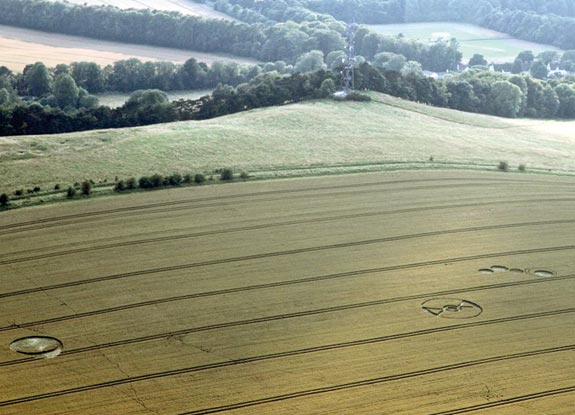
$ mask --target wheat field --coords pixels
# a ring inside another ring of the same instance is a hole
[[[3,415],[152,414],[168,415],[231,414],[329,414],[432,415],[465,414],[532,415],[540,414],[571,415],[575,402],[575,321],[574,317],[575,182],[567,177],[438,171],[362,174],[187,188],[11,211],[0,213],[0,411]],[[12,352],[13,341],[30,336],[50,336],[64,345],[60,355],[49,360]]]

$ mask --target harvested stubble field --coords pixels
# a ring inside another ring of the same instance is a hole
[[[173,190],[6,212],[0,215],[1,250],[0,265],[0,411],[3,415],[200,414],[321,414],[440,415],[476,413],[515,415],[547,414],[572,415],[575,404],[575,324],[573,303],[575,255],[575,185],[569,178],[470,172],[406,172],[300,179]],[[40,335],[57,337],[65,346],[60,356],[46,360],[19,355],[7,347],[17,338]]]
[[[224,13],[219,12],[215,10],[210,5],[197,3],[192,0],[51,0],[58,2],[65,2],[78,5],[99,6],[110,6],[122,9],[146,9],[168,11],[173,11],[189,15],[215,19],[220,18],[218,19],[236,20]]]
[[[117,61],[133,58],[137,58],[144,61],[153,61],[158,60],[182,63],[192,57],[201,62],[210,64],[216,61],[246,63],[256,63],[253,59],[224,54],[200,52],[171,48],[115,42],[34,30],[0,25],[0,64],[5,66],[15,71],[22,71],[26,65],[40,61],[51,67],[61,63],[69,64],[73,62],[84,61],[95,62],[101,65],[111,64]]]

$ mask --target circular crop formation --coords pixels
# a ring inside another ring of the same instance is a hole
[[[481,306],[471,301],[453,298],[433,298],[425,301],[421,306],[423,310],[434,316],[449,319],[467,319],[479,316],[483,311]]]
[[[31,336],[18,339],[12,342],[9,346],[11,350],[21,354],[43,358],[53,358],[59,355],[63,348],[62,342],[55,338],[44,336]]]
[[[530,269],[510,268],[500,265],[494,265],[489,268],[482,268],[477,271],[482,274],[508,273],[519,273],[523,274],[525,273],[533,275],[540,277],[552,277],[556,275],[556,273],[552,271],[539,269]]]

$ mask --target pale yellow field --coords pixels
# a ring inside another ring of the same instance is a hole
[[[495,414],[500,415],[571,415],[575,402],[575,325],[573,299],[575,292],[575,180],[570,178],[473,172],[401,172],[287,180],[181,189],[3,212],[0,219],[0,413],[8,415],[194,414],[401,415]],[[7,346],[17,338],[42,335],[56,337],[65,345],[61,355],[48,361],[11,352]],[[434,315],[421,307],[430,300],[453,306]],[[498,272],[480,273],[494,266]]]
[[[0,25],[0,64],[5,66],[15,71],[21,71],[26,65],[40,61],[49,66],[54,66],[60,63],[68,63],[80,61],[96,62],[102,65],[111,64],[116,61],[134,57],[144,61],[149,60],[172,61],[180,64],[192,57],[201,62],[211,63],[215,61],[231,61],[241,63],[255,63],[252,59],[222,54],[208,53],[153,46],[119,43],[74,36],[51,33]]]
[[[112,6],[124,9],[146,9],[171,11],[175,11],[184,14],[209,18],[216,18],[234,20],[231,16],[216,11],[208,5],[196,3],[190,0],[102,0],[52,0],[59,2],[66,2],[79,5],[102,6]]]

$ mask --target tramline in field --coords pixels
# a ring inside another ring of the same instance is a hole
[[[575,346],[573,313],[574,189],[571,178],[500,173],[439,171],[352,175],[188,188],[5,212],[0,216],[0,233],[4,233],[0,258],[0,364],[0,412],[8,414],[139,414],[149,412],[168,415],[223,413],[238,414],[380,414],[439,415],[471,413],[522,414],[535,411],[567,415],[575,402],[572,355]]]

